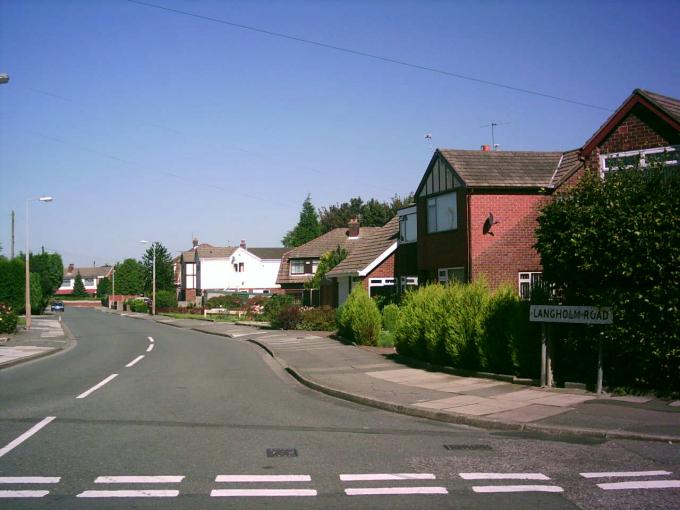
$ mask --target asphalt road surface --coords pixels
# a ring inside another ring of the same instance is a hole
[[[680,508],[680,445],[629,441],[562,440],[518,433],[496,432],[417,419],[345,402],[302,387],[280,369],[270,357],[248,342],[203,334],[91,310],[69,309],[63,316],[78,342],[67,352],[0,371],[0,508],[33,509],[167,508],[172,509],[253,508],[378,508],[609,509]]]

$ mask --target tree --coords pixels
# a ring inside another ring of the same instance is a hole
[[[74,285],[72,293],[73,296],[84,297],[89,296],[85,288],[82,277],[79,271],[78,271],[75,278]]]
[[[300,213],[298,224],[290,231],[286,234],[282,240],[282,244],[286,247],[293,248],[306,243],[316,238],[322,233],[320,228],[318,215],[311,201],[311,195],[308,195],[302,205],[302,209]]]
[[[9,306],[17,313],[22,313],[25,306],[25,264],[22,258],[17,257],[11,260],[0,260],[0,302]]]
[[[125,260],[121,263],[116,265],[115,269],[116,273],[116,295],[134,295],[143,293],[143,266],[135,259],[130,258]]]
[[[551,284],[564,304],[614,306],[614,325],[603,328],[585,328],[575,333],[572,344],[560,342],[566,351],[571,348],[573,363],[582,363],[588,352],[593,352],[593,336],[599,335],[605,339],[606,376],[610,385],[651,387],[664,391],[680,391],[680,290],[680,173],[676,168],[651,165],[643,169],[624,170],[608,174],[605,180],[595,175],[586,175],[576,187],[544,208],[539,218],[536,247],[540,254],[546,281]]]
[[[39,274],[42,297],[42,307],[44,308],[52,297],[60,287],[63,279],[63,274],[64,270],[61,256],[56,253],[45,253],[44,251],[38,255],[30,254],[30,266],[31,272]]]
[[[154,242],[145,252],[142,261],[143,273],[143,289],[148,294],[152,293],[154,248],[155,246],[156,268],[156,290],[166,290],[171,291],[175,289],[174,282],[174,269],[171,255],[165,247],[160,242]]]
[[[353,197],[347,202],[335,204],[328,207],[321,207],[319,214],[322,234],[336,228],[342,228],[347,226],[350,219],[355,218],[359,218],[362,226],[383,226],[392,218],[396,215],[397,210],[413,202],[414,198],[412,192],[403,198],[396,195],[386,202],[381,202],[375,199],[371,199],[366,202],[360,197]]]
[[[102,298],[107,296],[111,294],[112,290],[112,285],[111,280],[107,277],[99,279],[97,286],[97,297]]]
[[[316,272],[311,280],[305,284],[305,289],[319,289],[322,281],[327,273],[341,262],[348,256],[348,251],[338,245],[334,250],[328,251],[321,256]]]

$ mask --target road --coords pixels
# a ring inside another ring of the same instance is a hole
[[[161,508],[176,509],[247,508],[372,508],[617,509],[680,508],[680,489],[658,487],[680,473],[680,446],[632,441],[564,441],[554,438],[490,431],[411,418],[335,399],[300,386],[260,349],[243,339],[233,340],[90,310],[70,309],[63,316],[78,342],[64,353],[0,371],[0,508],[23,509]]]

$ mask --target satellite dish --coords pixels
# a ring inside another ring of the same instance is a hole
[[[499,221],[495,220],[493,214],[490,212],[486,220],[485,221],[483,228],[483,233],[484,235],[488,234],[494,237],[494,233],[490,231],[494,225],[500,223]]]
[[[430,133],[426,133],[424,136],[425,139],[430,140],[432,139],[432,134]]]

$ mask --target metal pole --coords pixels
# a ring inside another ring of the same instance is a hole
[[[15,214],[14,210],[12,210],[11,215],[11,243],[10,260],[14,259],[15,255]]]
[[[152,269],[153,274],[152,279],[153,279],[152,288],[152,315],[156,316],[156,242],[153,245],[153,271]]]
[[[546,368],[547,348],[545,327],[545,323],[541,323],[541,362],[540,385],[541,387],[545,387],[547,382],[546,377]]]
[[[546,363],[546,384],[548,388],[554,387],[553,378],[552,364],[551,357],[551,353],[552,341],[550,337],[548,337],[546,342],[547,346]]]
[[[115,264],[112,273],[112,300],[115,308],[117,309],[117,306],[115,306]],[[111,303],[110,301],[109,306],[109,308],[112,308]]]
[[[603,376],[603,343],[600,335],[598,342],[598,356],[597,373],[597,377],[596,394],[602,394]]]
[[[30,199],[26,199],[26,219],[25,223],[26,227],[26,241],[25,264],[25,308],[26,330],[31,330],[31,318],[30,295],[30,289],[29,244],[29,205]]]

